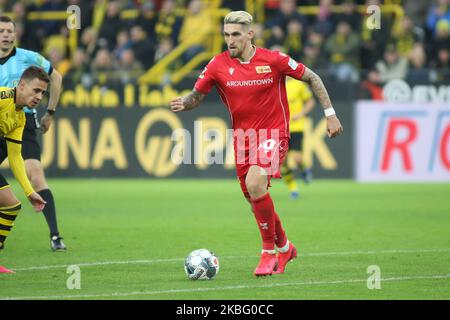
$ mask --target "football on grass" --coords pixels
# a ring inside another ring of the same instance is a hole
[[[217,257],[210,251],[206,249],[199,249],[192,252],[186,257],[184,266],[186,274],[190,280],[204,280],[213,278],[218,274],[219,270],[219,261]]]

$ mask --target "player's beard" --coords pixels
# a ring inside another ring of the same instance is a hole
[[[237,49],[231,50],[230,48],[229,52],[230,50],[230,55],[232,58],[236,58],[239,57],[239,51],[235,50]]]
[[[230,56],[233,58],[237,58],[241,56],[242,52],[243,51],[241,51],[237,48],[232,49],[234,50],[230,49],[229,48]]]

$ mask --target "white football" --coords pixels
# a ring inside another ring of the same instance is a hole
[[[218,274],[219,270],[219,261],[217,257],[213,253],[206,249],[199,249],[192,252],[186,257],[184,266],[185,272],[188,278],[192,280],[199,280],[212,279]]]

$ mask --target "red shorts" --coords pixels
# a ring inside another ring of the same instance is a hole
[[[235,141],[235,157],[237,176],[240,182],[241,188],[246,198],[249,199],[249,197],[245,182],[247,174],[251,166],[255,165],[264,169],[267,175],[268,181],[268,187],[270,187],[270,178],[281,178],[281,174],[280,170],[281,166],[284,162],[288,150],[289,142],[289,137],[284,137],[279,139],[268,139],[256,146],[247,146],[244,148],[239,148]]]

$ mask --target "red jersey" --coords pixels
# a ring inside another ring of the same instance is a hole
[[[279,129],[279,137],[289,137],[289,108],[285,85],[285,77],[289,76],[300,80],[304,74],[305,66],[282,53],[262,48],[256,48],[255,53],[249,62],[243,62],[236,58],[232,58],[228,51],[222,53],[214,57],[205,68],[195,84],[196,91],[207,95],[215,84],[224,104],[230,112],[233,130],[240,129],[245,131],[249,129],[260,130]]]

